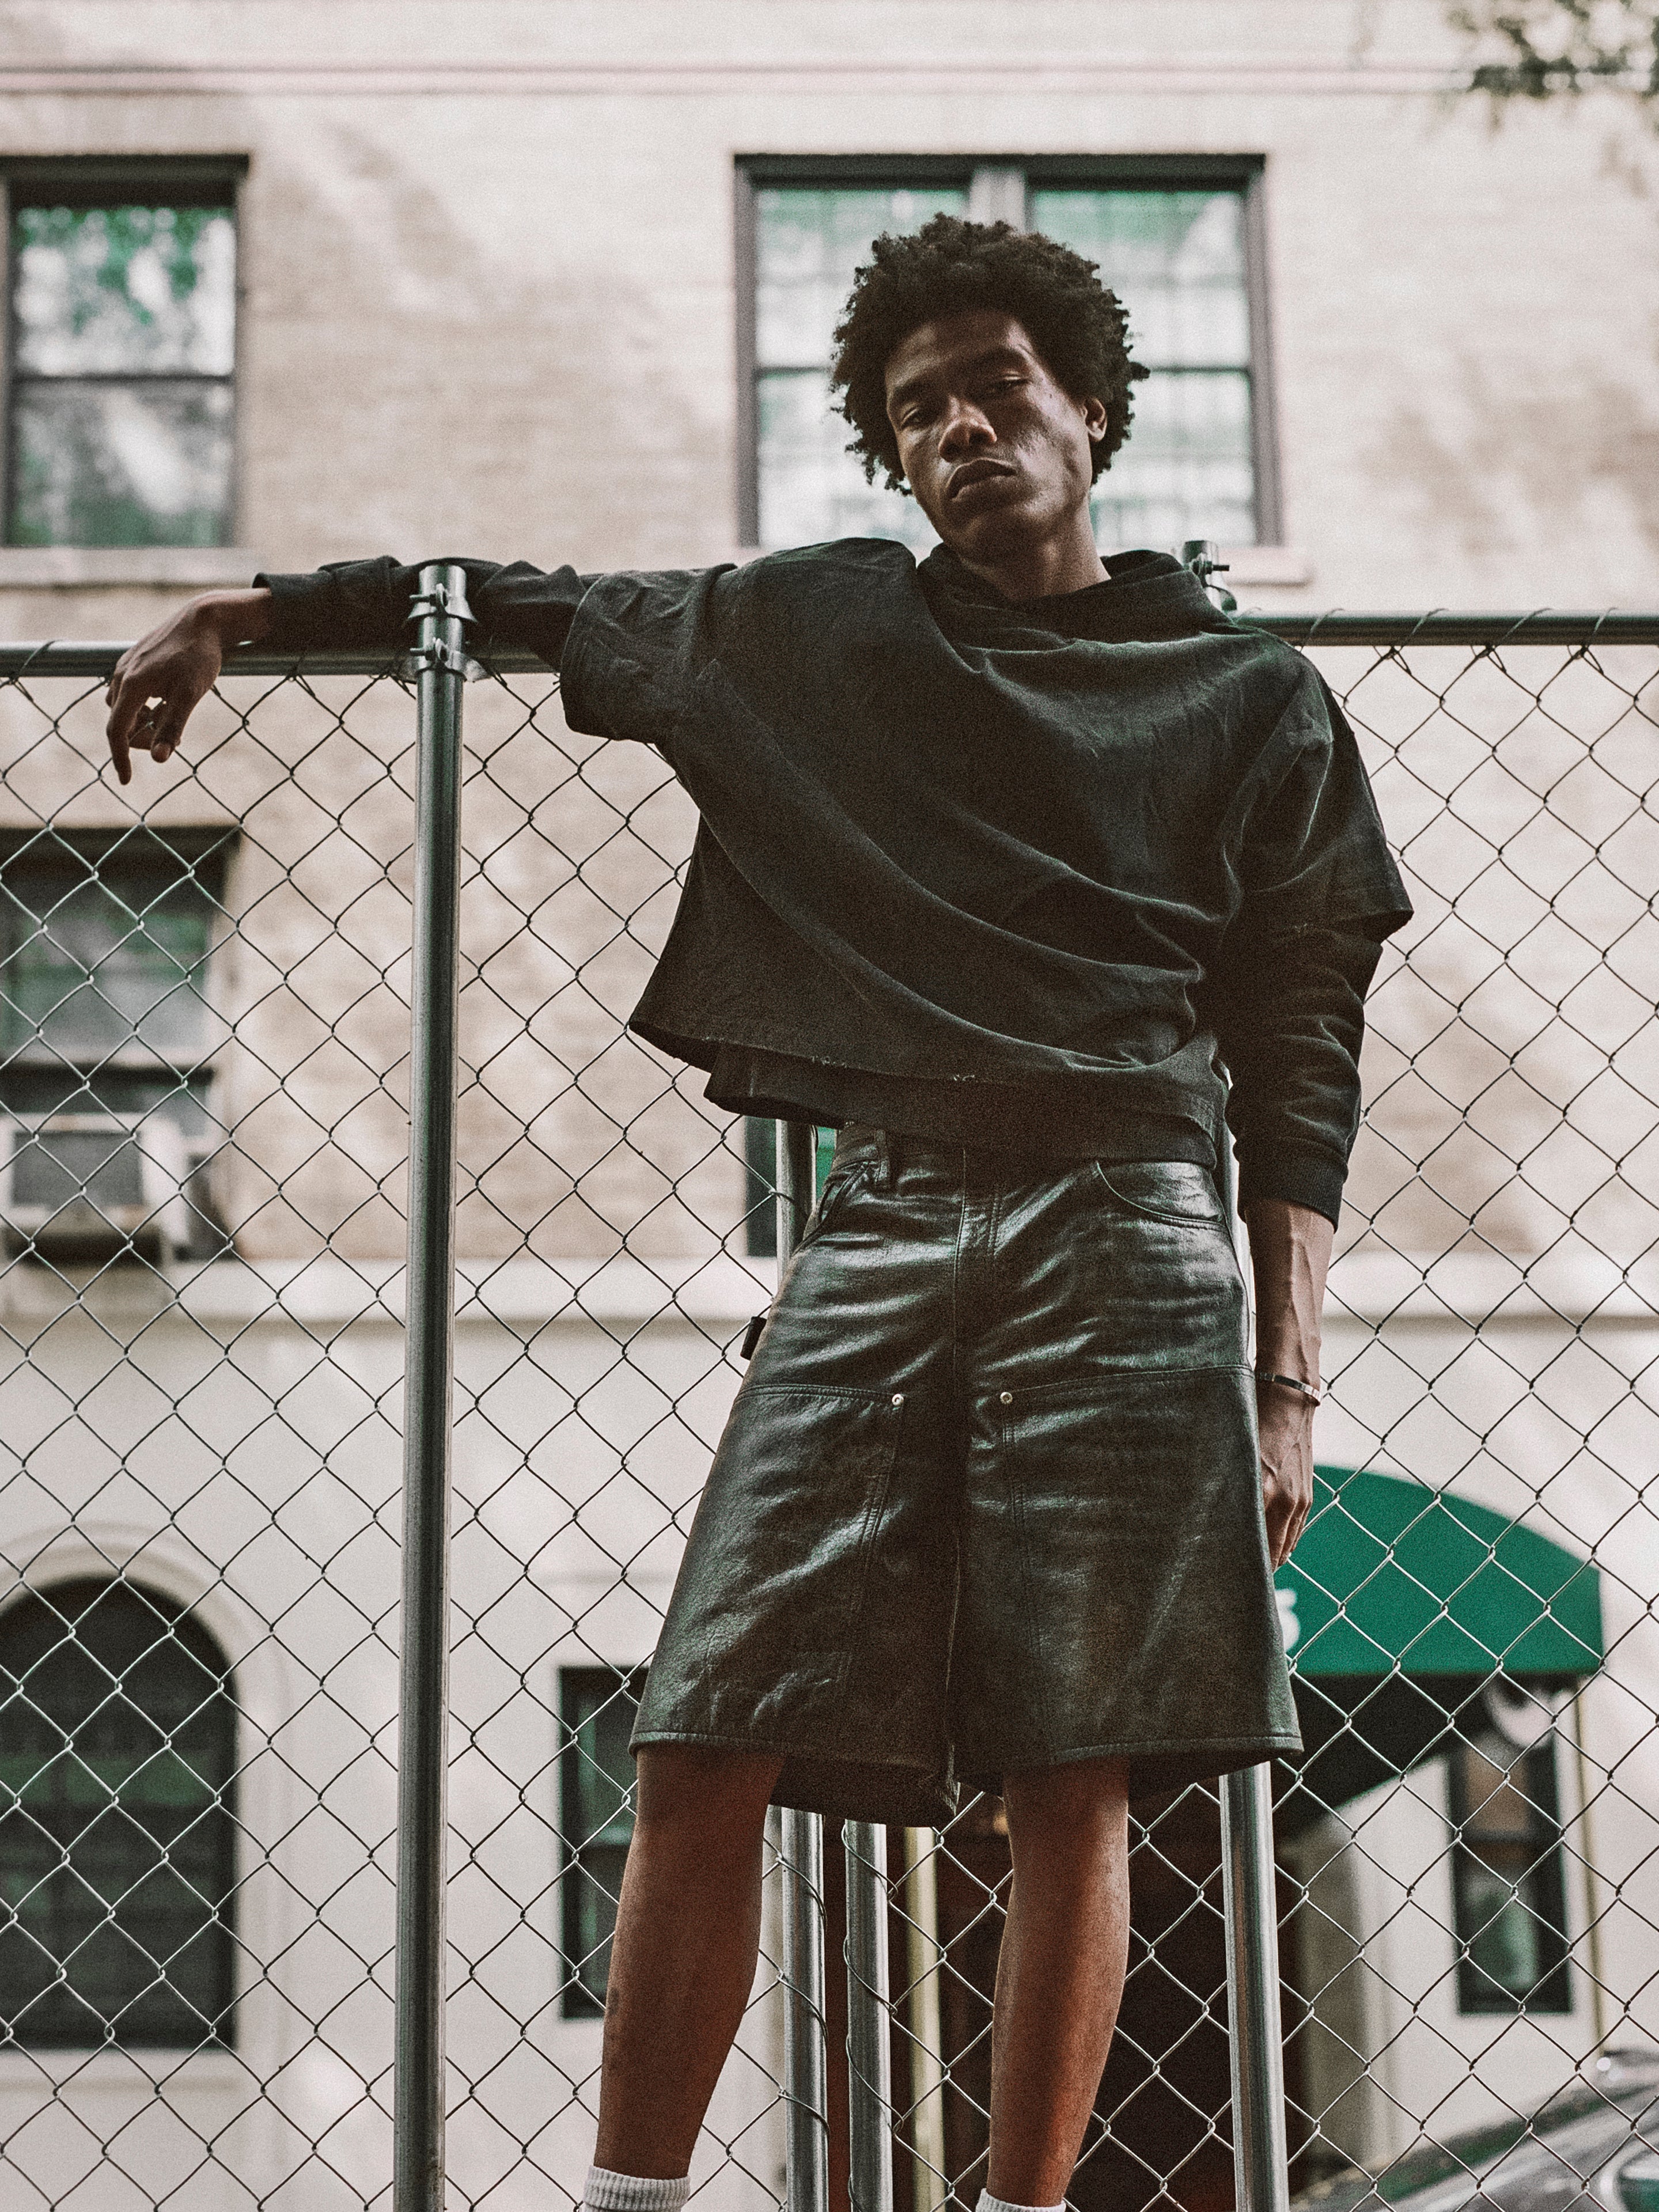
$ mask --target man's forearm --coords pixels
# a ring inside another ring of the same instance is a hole
[[[1328,1218],[1310,1207],[1282,1200],[1261,1198],[1252,1202],[1247,1213],[1255,1293],[1255,1365],[1312,1384],[1318,1377],[1322,1313],[1334,1230]]]
[[[268,587],[255,586],[236,590],[226,589],[203,593],[191,604],[200,619],[212,625],[218,636],[222,650],[227,652],[240,645],[261,642],[269,634],[274,617],[273,594]]]
[[[1289,1200],[1263,1197],[1252,1201],[1247,1212],[1255,1288],[1255,1363],[1257,1373],[1291,1378],[1291,1383],[1257,1380],[1256,1396],[1266,1535],[1270,1561],[1275,1569],[1288,1559],[1306,1521],[1314,1498],[1313,1400],[1292,1383],[1316,1384],[1319,1379],[1320,1329],[1326,1279],[1334,1233],[1333,1223],[1322,1213]]]

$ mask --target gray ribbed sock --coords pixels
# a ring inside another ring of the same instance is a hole
[[[690,2178],[657,2179],[630,2176],[595,2166],[591,2166],[582,2201],[590,2212],[679,2212],[690,2194]]]
[[[1065,2212],[1064,2203],[1052,2207],[1027,2207],[1014,2205],[996,2198],[987,2190],[982,2190],[975,2212]]]

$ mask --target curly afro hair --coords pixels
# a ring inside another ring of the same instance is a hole
[[[884,371],[896,347],[917,326],[939,316],[986,307],[1004,311],[1021,322],[1046,366],[1074,398],[1097,397],[1108,410],[1105,434],[1093,448],[1093,475],[1097,477],[1127,437],[1133,416],[1132,384],[1149,373],[1129,356],[1127,313],[1116,295],[1099,281],[1097,265],[1043,234],[1019,231],[1004,221],[987,225],[940,213],[913,235],[881,234],[873,241],[872,262],[859,269],[836,335],[831,388],[845,390],[841,410],[854,432],[848,449],[861,459],[868,482],[883,468],[890,488],[907,490],[885,401]]]

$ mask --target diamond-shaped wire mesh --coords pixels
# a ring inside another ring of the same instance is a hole
[[[0,690],[0,2170],[9,2207],[323,2208],[387,2202],[413,711],[386,670],[231,675],[193,723],[184,757],[121,792],[101,774],[102,681],[22,670]],[[1310,1760],[1280,1780],[1278,1828],[1292,2186],[1346,2205],[1389,2168],[1483,2172],[1518,2137],[1554,2134],[1577,2085],[1620,2126],[1659,2089],[1659,2072],[1595,2054],[1656,2035],[1659,1968],[1659,1531],[1654,1464],[1658,826],[1651,647],[1315,648],[1359,732],[1418,917],[1389,948],[1370,1003],[1365,1114],[1326,1323],[1325,1488],[1296,1568],[1280,1578]],[[672,913],[694,817],[655,756],[573,738],[545,675],[500,671],[467,692],[451,1790],[450,2201],[538,2209],[578,2195],[590,2151],[610,1908],[629,1832],[624,1741],[750,1316],[766,1303],[768,1194],[743,1134],[624,1025]],[[1136,1808],[1134,1934],[1120,2032],[1072,2197],[1079,2209],[1230,2203],[1232,2186],[1218,1814],[1212,1790]],[[972,2203],[984,2178],[989,2015],[1010,1876],[995,1801],[978,1799],[948,1829],[889,1837],[896,2201],[898,2212]],[[702,2203],[739,2208],[784,2196],[773,1877],[762,1970],[693,2177]]]

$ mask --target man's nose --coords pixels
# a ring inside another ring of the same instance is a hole
[[[953,403],[947,413],[941,434],[939,449],[942,458],[955,459],[974,448],[996,443],[996,433],[987,415],[975,404],[966,401]]]

